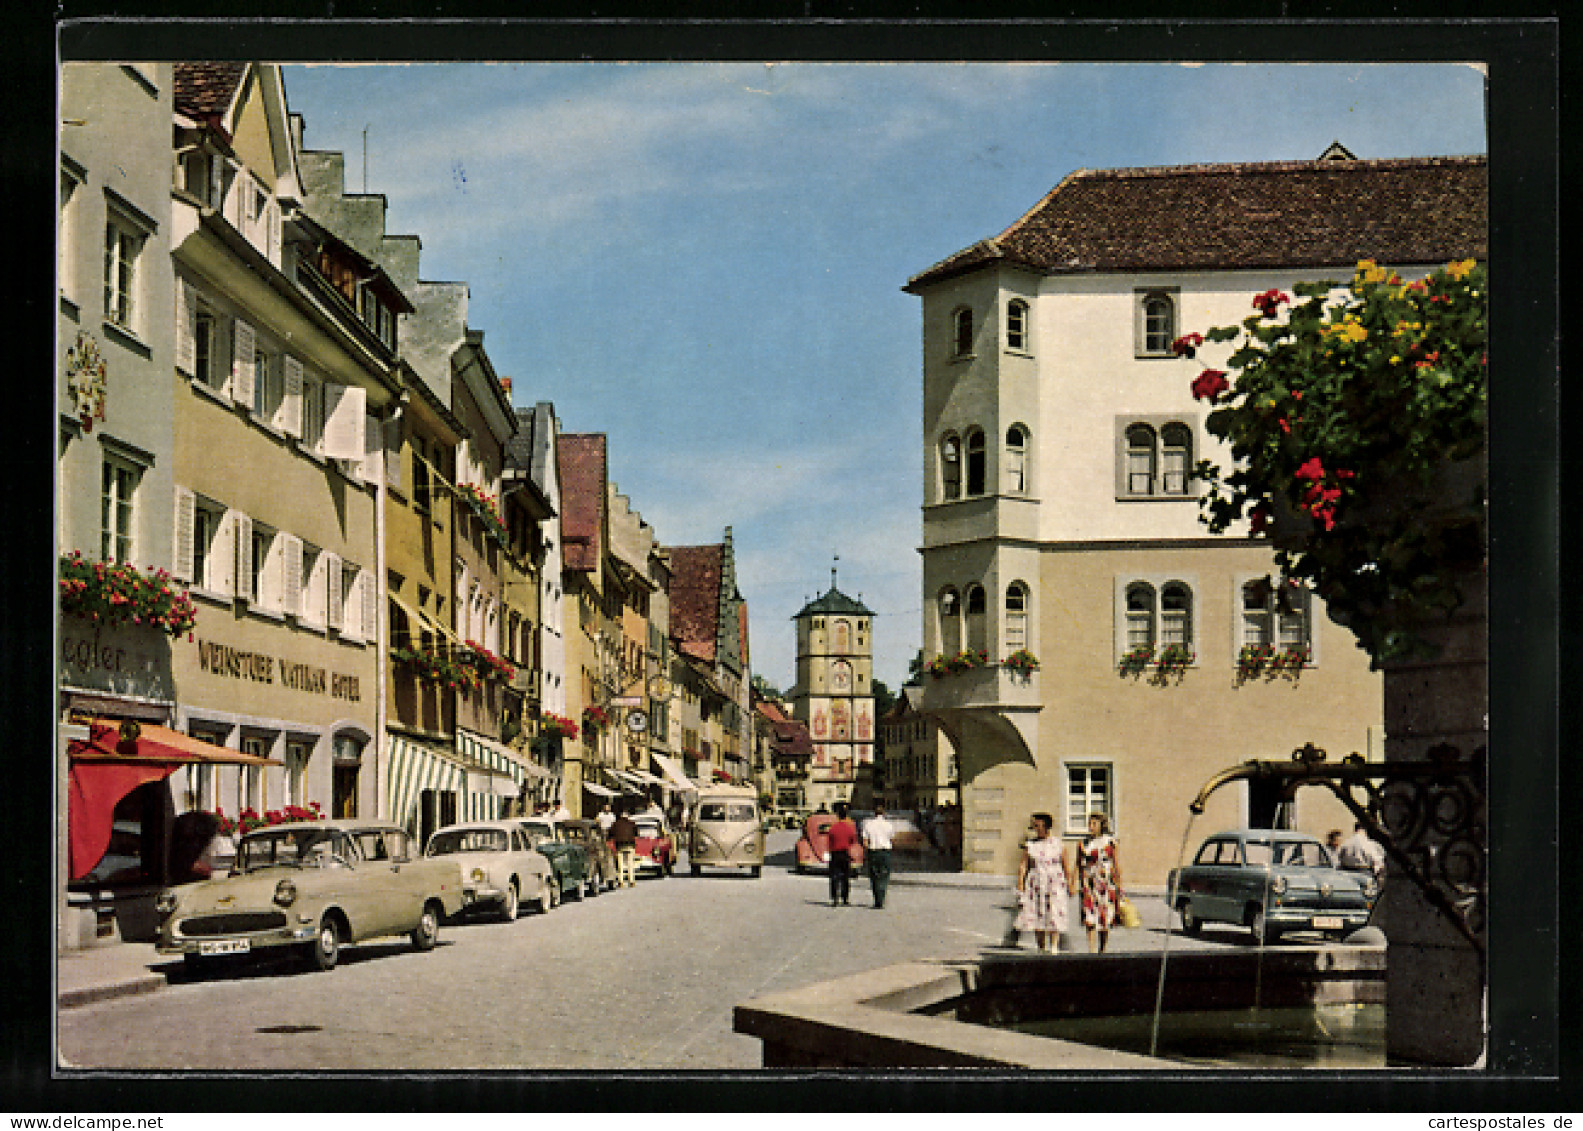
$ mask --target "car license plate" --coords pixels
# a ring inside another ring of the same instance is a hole
[[[250,940],[245,939],[230,940],[201,941],[198,945],[198,954],[203,955],[215,955],[245,953],[250,951]]]
[[[1342,918],[1338,916],[1325,916],[1314,916],[1312,919],[1312,926],[1317,929],[1340,929],[1344,926],[1344,922]]]

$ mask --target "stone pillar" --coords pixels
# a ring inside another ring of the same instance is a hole
[[[1383,899],[1389,947],[1387,991],[1387,1056],[1392,1065],[1470,1066],[1479,1063],[1485,1051],[1485,965],[1478,950],[1447,915],[1428,902],[1412,881],[1397,871],[1393,861],[1387,876]],[[1446,743],[1467,758],[1487,743],[1487,625],[1485,577],[1480,569],[1461,579],[1466,601],[1451,617],[1432,618],[1414,627],[1421,639],[1440,648],[1431,659],[1384,662],[1385,760],[1426,763],[1431,749]],[[1407,851],[1437,861],[1451,836],[1430,826]],[[1477,781],[1475,821],[1482,841],[1487,822],[1486,782]],[[1484,859],[1477,861],[1477,884],[1485,884]],[[1485,938],[1481,915],[1473,924],[1481,941]]]

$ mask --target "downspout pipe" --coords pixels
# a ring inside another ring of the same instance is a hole
[[[376,479],[375,536],[375,558],[377,606],[376,619],[376,750],[374,760],[374,814],[382,818],[394,820],[396,815],[386,812],[381,766],[389,756],[388,747],[389,602],[386,557],[386,512],[388,504],[388,468],[382,465]],[[398,399],[394,400],[381,422],[387,434],[392,427],[398,428],[411,392],[404,388]],[[381,436],[381,449],[389,459],[389,447]],[[400,458],[399,430],[397,434],[396,458]]]

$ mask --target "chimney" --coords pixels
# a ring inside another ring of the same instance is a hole
[[[503,376],[499,380],[500,385],[508,400],[511,398],[513,383],[512,378]]]

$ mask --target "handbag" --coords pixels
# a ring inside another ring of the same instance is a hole
[[[1117,918],[1121,926],[1125,928],[1139,928],[1142,924],[1141,916],[1129,900],[1124,897],[1118,901]]]

